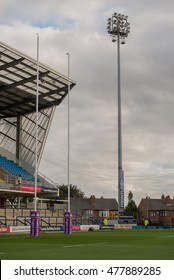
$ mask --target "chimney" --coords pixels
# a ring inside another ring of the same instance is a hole
[[[90,200],[90,204],[95,204],[96,203],[96,199],[95,195],[91,195]]]
[[[165,204],[170,205],[171,205],[171,199],[169,195],[167,196],[166,197],[164,201]]]

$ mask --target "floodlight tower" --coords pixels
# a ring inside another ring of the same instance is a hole
[[[38,33],[36,34],[37,38],[37,63],[36,67],[37,71],[36,78],[36,123],[35,127],[36,131],[35,136],[35,178],[34,197],[34,211],[31,211],[31,217],[30,232],[30,236],[35,237],[39,236],[40,234],[40,211],[37,210],[37,188],[38,170],[38,117],[39,93],[39,35]]]
[[[117,42],[117,76],[118,74],[117,79],[118,89],[117,87],[118,95],[118,212],[122,212],[124,208],[124,172],[122,166],[122,139],[121,108],[121,92],[120,71],[120,44],[125,44],[125,39],[128,35],[130,32],[130,23],[127,22],[128,16],[121,14],[114,13],[111,18],[108,18],[107,26],[107,30],[109,34],[110,34],[112,38],[112,42]]]

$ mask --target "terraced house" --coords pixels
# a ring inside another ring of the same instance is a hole
[[[151,199],[150,197],[146,197],[146,199],[142,199],[140,203],[138,208],[139,212],[139,222],[143,224],[144,219],[148,219],[151,226],[152,225],[170,226],[170,227],[174,226],[174,199],[169,197],[169,195],[165,197],[164,195],[159,199]]]

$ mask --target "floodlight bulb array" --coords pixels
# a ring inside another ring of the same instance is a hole
[[[128,16],[126,15],[114,13],[111,18],[108,18],[107,25],[107,30],[110,35],[111,35],[113,43],[117,41],[117,36],[120,36],[121,42],[123,45],[125,42],[125,38],[129,36],[128,35],[130,32],[130,23],[128,23],[127,18],[128,20]]]

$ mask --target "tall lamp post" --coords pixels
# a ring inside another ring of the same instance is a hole
[[[68,57],[68,209],[64,214],[64,232],[67,236],[68,235],[72,234],[72,216],[70,204],[70,170],[70,101],[69,97],[70,91],[70,54],[69,52],[67,53]]]
[[[36,127],[35,140],[35,163],[35,178],[34,197],[34,211],[31,211],[31,217],[30,232],[30,236],[35,237],[36,237],[40,235],[40,211],[37,210],[37,189],[38,163],[38,122],[38,105],[39,89],[39,34],[37,33],[37,55],[36,74],[36,124],[35,129]]]
[[[118,92],[118,209],[119,213],[123,211],[124,207],[124,172],[122,166],[122,137],[121,116],[121,92],[120,71],[120,44],[125,44],[125,39],[128,35],[130,32],[130,23],[127,22],[128,16],[121,14],[114,13],[111,18],[108,18],[107,26],[107,30],[109,34],[110,34],[112,38],[112,42],[117,42],[117,72],[118,78],[117,76]]]

